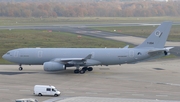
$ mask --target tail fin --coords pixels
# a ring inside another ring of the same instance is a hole
[[[164,48],[164,46],[168,37],[172,24],[172,22],[163,22],[160,26],[159,25],[157,29],[156,27],[156,30],[152,32],[150,36],[141,44],[136,47],[136,48],[149,47],[160,48]]]

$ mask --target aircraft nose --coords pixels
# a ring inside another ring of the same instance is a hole
[[[6,55],[5,53],[2,57],[3,59],[7,59],[6,56]]]

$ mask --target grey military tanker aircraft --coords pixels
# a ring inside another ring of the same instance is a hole
[[[43,65],[45,71],[55,71],[66,70],[67,67],[76,67],[76,68],[73,73],[79,73],[83,74],[84,73],[88,70],[88,71],[92,71],[94,69],[90,66],[103,65],[107,65],[105,66],[111,65],[132,64],[150,59],[153,59],[165,56],[170,54],[169,50],[174,47],[168,47],[164,48],[164,46],[168,37],[172,24],[172,22],[163,22],[143,43],[133,48],[128,48],[128,46],[127,46],[123,48],[21,48],[8,51],[7,53],[2,56],[5,59],[11,62],[13,62],[19,64],[19,70],[23,70],[24,69],[20,66],[23,65]],[[82,68],[80,70],[80,67],[84,67]]]

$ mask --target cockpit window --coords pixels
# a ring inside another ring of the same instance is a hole
[[[9,52],[5,53],[8,55],[11,53]]]
[[[52,91],[56,92],[56,89],[52,89]]]

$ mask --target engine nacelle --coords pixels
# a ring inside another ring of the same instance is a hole
[[[57,62],[46,62],[42,65],[44,66],[44,71],[56,71],[65,70],[66,69],[65,65],[62,64]]]

